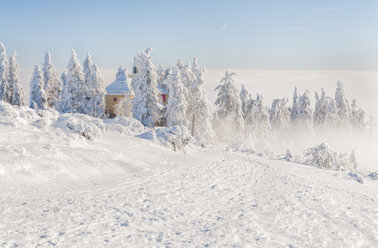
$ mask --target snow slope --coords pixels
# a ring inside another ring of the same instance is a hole
[[[81,116],[71,117],[78,130],[86,130],[83,123],[92,123],[91,129],[98,128],[101,135],[89,140],[76,131],[63,128],[66,120],[51,113],[42,118],[30,112],[21,111],[17,114],[8,109],[9,116],[0,116],[0,247],[153,247],[373,247],[378,246],[378,181],[370,177],[363,177],[363,184],[346,172],[336,172],[288,162],[270,159],[220,145],[186,153],[175,152],[151,141],[132,136],[144,132],[135,122],[133,128],[127,128],[120,120],[110,123],[96,124],[92,119],[81,122]]]

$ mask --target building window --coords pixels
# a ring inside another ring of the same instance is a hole
[[[133,74],[137,74],[138,72],[138,70],[136,66],[134,66],[133,69]]]
[[[166,101],[166,95],[164,94],[163,93],[162,98],[163,103],[167,102]]]
[[[113,101],[116,102],[117,100],[116,96],[115,98],[114,96]]]

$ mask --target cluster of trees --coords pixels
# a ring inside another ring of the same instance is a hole
[[[193,137],[200,143],[211,143],[215,141],[215,134],[212,127],[212,114],[211,105],[207,98],[207,94],[204,85],[204,81],[203,77],[205,70],[199,66],[196,59],[191,63],[184,65],[180,59],[176,66],[171,66],[165,69],[160,66],[157,70],[152,62],[151,49],[147,50],[137,55],[134,59],[134,68],[137,68],[138,72],[132,79],[132,86],[135,96],[131,110],[133,117],[142,122],[145,126],[152,127],[162,119],[165,119],[167,127],[179,126],[190,132]],[[161,104],[161,99],[157,99],[158,93],[157,87],[169,90],[169,95],[167,107]],[[124,101],[130,101],[126,97]],[[128,103],[120,103],[126,105]]]
[[[342,82],[338,82],[334,98],[326,96],[323,88],[320,98],[317,92],[315,96],[316,101],[314,110],[312,109],[308,89],[302,94],[298,94],[297,89],[294,90],[292,106],[288,106],[288,98],[274,99],[270,108],[264,105],[263,96],[258,93],[255,100],[242,85],[241,92],[235,87],[233,77],[237,74],[226,71],[225,75],[215,89],[219,92],[215,104],[217,107],[214,120],[219,130],[231,129],[243,134],[248,133],[254,134],[257,138],[264,139],[269,134],[275,134],[282,137],[286,135],[290,130],[303,131],[324,130],[332,128],[349,128],[357,130],[363,130],[366,128],[365,115],[364,111],[356,105],[355,99],[350,105],[345,95]]]
[[[87,55],[82,67],[74,50],[72,50],[71,58],[67,67],[67,71],[63,72],[60,79],[52,62],[50,53],[46,52],[42,68],[38,65],[35,66],[30,83],[30,100],[29,107],[35,109],[42,109],[51,108],[64,113],[81,113],[100,118],[105,117],[105,91],[103,78],[97,66],[92,61],[90,54]],[[0,100],[7,102],[13,105],[21,106],[26,105],[25,99],[25,95],[18,79],[18,67],[15,53],[11,56],[8,61],[4,45],[0,42]]]
[[[213,143],[217,137],[221,136],[225,133],[229,134],[234,131],[238,134],[252,133],[259,140],[267,139],[268,135],[285,136],[291,130],[299,130],[310,131],[319,129],[338,128],[351,128],[362,130],[366,128],[364,111],[356,105],[355,99],[350,104],[345,96],[342,83],[338,82],[334,98],[328,97],[322,88],[320,96],[315,92],[315,110],[312,109],[308,90],[299,95],[295,87],[292,106],[288,106],[288,98],[274,99],[270,108],[264,105],[264,97],[259,93],[254,99],[243,85],[240,91],[235,87],[233,77],[237,74],[227,71],[215,90],[219,92],[215,103],[217,110],[213,112],[205,90],[203,77],[205,70],[200,67],[196,59],[191,63],[183,64],[180,59],[176,65],[164,69],[160,65],[157,70],[152,62],[151,48],[134,56],[134,66],[138,71],[132,80],[131,85],[135,96],[132,101],[128,96],[117,106],[119,114],[132,116],[148,127],[153,127],[163,119],[168,127],[173,127],[177,126],[189,133],[200,143]],[[105,110],[105,95],[104,80],[99,69],[93,62],[89,52],[81,65],[74,50],[72,50],[71,57],[66,70],[59,79],[51,58],[50,53],[46,53],[43,67],[36,65],[30,83],[30,107],[36,109],[52,108],[64,113],[80,113],[100,118],[106,117]],[[8,62],[4,45],[0,42],[0,99],[18,106],[25,105],[25,97],[18,78],[18,68],[15,54],[11,55]],[[168,105],[164,106],[158,96],[158,87],[169,91]],[[117,78],[126,79],[126,70],[120,67],[117,73]]]
[[[20,106],[25,104],[25,96],[22,88],[19,81],[18,74],[18,65],[16,59],[16,53],[13,53],[8,60],[5,47],[3,43],[0,43],[0,101],[4,101],[9,103],[13,105],[17,105]]]

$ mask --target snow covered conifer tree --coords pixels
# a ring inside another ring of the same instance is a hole
[[[336,106],[334,98],[326,97],[324,101],[324,111],[325,115],[324,117],[323,128],[329,129],[330,128],[334,128],[339,126],[339,121],[340,123],[336,110]]]
[[[134,66],[138,69],[138,73],[133,77],[132,82],[132,86],[134,90],[135,95],[134,102],[132,107],[133,117],[140,121],[143,124],[148,127],[153,127],[158,118],[159,109],[157,95],[157,75],[156,70],[154,66],[151,61],[152,58],[150,54],[152,49],[148,48],[146,51],[139,54],[134,59]]]
[[[345,96],[343,88],[343,83],[339,81],[337,83],[336,93],[335,91],[335,97],[337,113],[339,117],[340,123],[340,127],[350,127],[350,109],[348,101]]]
[[[298,99],[297,90],[296,88],[295,88],[293,100],[293,106],[291,110],[291,119],[293,123],[293,127],[295,127],[304,130],[308,130],[312,128],[313,117],[313,113],[310,105],[309,92],[307,89]]]
[[[315,92],[315,100],[316,100],[314,112],[313,117],[314,127],[319,127],[323,125],[325,120],[326,113],[325,92],[323,88],[321,89],[322,91],[321,96],[320,98],[317,92]]]
[[[247,105],[249,98],[249,94],[247,90],[245,89],[244,84],[242,84],[242,88],[240,92],[240,97],[242,105],[242,109],[244,118],[245,118],[247,109]]]
[[[289,109],[287,105],[288,100],[284,98],[282,99],[274,99],[270,110],[269,111],[269,117],[270,123],[272,127],[273,128],[279,132],[286,131],[289,129],[290,123],[290,113]]]
[[[316,103],[314,112],[313,117],[313,123],[315,128],[322,129],[334,128],[338,126],[339,124],[339,119],[336,111],[336,107],[334,99],[326,96],[325,95],[324,89],[322,89],[321,97],[318,96],[317,91],[315,94]]]
[[[180,73],[177,67],[172,67],[169,72],[167,80],[170,95],[169,96],[166,114],[167,122],[167,126],[173,126],[178,125],[186,127],[187,125],[186,110],[187,112],[187,103],[184,94],[184,86],[182,82],[181,83]]]
[[[194,75],[194,81],[192,84],[193,103],[192,114],[192,119],[188,120],[192,122],[191,127],[192,135],[199,143],[204,144],[210,144],[215,142],[216,136],[213,129],[211,120],[212,118],[212,113],[211,104],[207,98],[207,93],[204,84],[205,83],[203,77],[205,70],[199,66],[197,61],[195,58],[192,65],[192,71]]]
[[[313,115],[310,103],[309,95],[309,91],[307,89],[300,97],[298,103],[298,114],[296,120],[300,127],[302,127],[306,129],[308,129],[312,128],[312,124],[313,120],[312,115]]]
[[[59,104],[60,98],[62,91],[62,86],[55,68],[52,63],[51,56],[49,52],[45,52],[45,59],[42,71],[43,71],[44,81],[44,89],[47,96],[48,106],[51,108],[57,109]]]
[[[291,120],[293,121],[297,118],[298,112],[298,97],[297,88],[295,87],[293,95],[293,104],[291,110],[290,108],[291,116]]]
[[[84,97],[83,101],[85,106],[85,111],[82,113],[92,116],[94,116],[93,94],[94,94],[93,89],[93,85],[91,85],[91,83],[89,79],[91,77],[93,65],[92,58],[91,54],[88,52],[86,57],[84,61],[83,62],[84,82]]]
[[[71,58],[67,67],[66,77],[66,81],[65,90],[63,90],[61,111],[64,113],[85,113],[85,93],[84,74],[83,69],[77,57],[75,50],[72,49]]]
[[[181,79],[181,80],[184,85],[184,94],[186,101],[188,105],[187,112],[188,128],[189,130],[193,130],[192,126],[194,110],[194,91],[193,87],[195,80],[195,76],[193,72],[192,71],[190,64],[184,65],[182,63],[180,59],[178,62],[178,67],[180,71]]]
[[[266,106],[264,106],[263,99],[263,95],[259,94],[257,94],[256,100],[250,101],[247,110],[247,115],[245,120],[246,122],[246,126],[258,137],[266,137],[267,134],[270,128],[269,118],[269,114],[268,110]]]
[[[11,104],[19,106],[21,106],[25,105],[25,97],[24,92],[19,81],[18,74],[18,65],[16,61],[16,53],[15,53],[10,57],[9,64],[9,82],[12,87],[11,88],[13,89],[12,100]]]
[[[39,65],[36,65],[34,69],[33,75],[31,80],[30,83],[30,108],[36,109],[45,109],[48,107],[47,98],[46,94],[44,90],[44,84],[43,75]]]
[[[9,63],[7,57],[6,50],[3,43],[1,41],[0,44],[0,101],[4,101],[10,103],[12,102],[12,89],[10,84],[9,83]]]
[[[362,131],[366,129],[365,114],[365,113],[362,109],[357,106],[355,98],[352,102],[351,107],[351,121],[352,127],[356,130]]]
[[[105,93],[104,80],[101,73],[98,68],[97,65],[92,65],[92,67],[90,71],[90,75],[88,79],[88,85],[87,85],[90,92],[89,104],[87,105],[87,109],[86,111],[88,115],[98,118],[104,118],[105,116]]]
[[[218,107],[217,114],[220,121],[223,122],[226,127],[233,127],[238,133],[244,129],[244,122],[242,109],[242,105],[239,94],[238,90],[235,88],[234,83],[233,77],[237,73],[226,71],[224,76],[221,80],[219,85],[214,89],[218,91],[217,98],[214,104]]]

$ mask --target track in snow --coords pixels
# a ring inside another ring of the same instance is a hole
[[[220,246],[237,247],[378,247],[378,195],[376,183],[362,185],[344,177],[339,173],[283,162],[273,161],[242,153],[214,149],[206,152],[198,152],[197,157],[208,156],[202,161],[197,159],[194,163],[163,170],[152,170],[148,172],[129,176],[121,176],[111,180],[102,181],[98,179],[83,183],[74,183],[62,185],[49,184],[15,189],[3,187],[0,198],[0,247],[34,247],[38,246],[77,247],[149,247],[153,246],[166,247],[216,247]],[[209,157],[214,161],[209,163]]]

